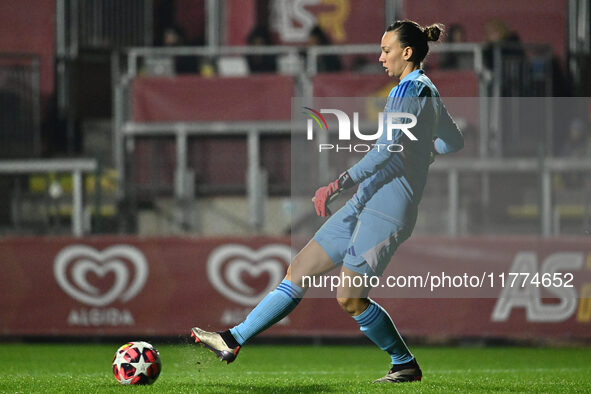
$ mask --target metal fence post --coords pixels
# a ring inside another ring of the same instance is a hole
[[[220,6],[218,1],[214,0],[206,0],[205,8],[206,16],[206,45],[212,48],[219,46],[220,39],[219,28],[220,24],[219,23]]]
[[[121,88],[120,61],[118,52],[112,50],[111,55],[112,94],[113,105],[112,128],[112,141],[113,162],[117,171],[118,186],[116,191],[118,200],[123,197],[123,182],[122,178],[124,169],[123,164],[124,157],[123,146],[123,132],[122,128],[123,122],[123,96],[121,92]]]
[[[75,170],[72,172],[73,180],[73,201],[72,224],[72,231],[75,237],[80,237],[83,235],[83,208],[82,195],[83,191],[82,184],[82,174],[80,170]]]
[[[542,209],[541,213],[542,235],[545,236],[550,236],[552,229],[552,213],[551,180],[551,173],[549,169],[544,163],[541,175],[542,179]]]
[[[175,196],[179,201],[187,199],[187,189],[186,185],[187,179],[187,135],[186,130],[182,127],[178,127],[176,135],[176,156],[177,160],[176,164],[175,183]]]
[[[259,156],[260,156],[260,149],[259,142],[260,136],[258,130],[254,129],[248,131],[247,142],[247,171],[246,176],[248,203],[250,215],[249,222],[258,231],[262,229],[264,222],[264,205],[266,197],[264,191],[266,189],[263,175],[261,172]]]
[[[449,214],[449,235],[454,237],[458,235],[459,229],[459,181],[458,170],[454,169],[449,171],[448,178],[448,192]]]

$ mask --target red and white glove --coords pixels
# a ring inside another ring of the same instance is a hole
[[[329,185],[321,187],[316,190],[313,200],[317,215],[321,217],[326,217],[332,215],[327,205],[336,198],[343,189],[347,189],[355,184],[347,172],[345,172],[340,175],[338,179],[330,183]]]
[[[335,198],[340,193],[340,189],[338,183],[338,179],[326,186],[321,187],[316,190],[314,200],[314,204],[316,212],[318,216],[323,217],[330,216],[331,214],[330,210],[328,209],[327,204],[330,200]]]

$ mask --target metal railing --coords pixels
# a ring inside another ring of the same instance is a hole
[[[12,175],[22,174],[45,173],[53,172],[58,173],[63,172],[72,174],[73,183],[72,198],[73,207],[71,228],[73,235],[78,237],[84,235],[83,218],[83,174],[96,172],[97,168],[97,162],[93,159],[50,159],[46,160],[22,160],[0,161],[0,173]]]
[[[506,147],[512,145],[511,137],[522,141],[522,143],[533,145],[540,140],[538,133],[531,135],[521,135],[519,126],[522,112],[517,102],[505,107],[502,102],[504,97],[551,97],[553,92],[552,77],[552,53],[546,45],[526,43],[510,43],[485,47],[492,67],[492,75],[487,91],[481,90],[481,95],[491,96],[488,110],[484,113],[489,115],[488,128],[488,135],[481,141],[489,146],[490,155],[498,157],[516,154]],[[553,150],[552,125],[553,121],[551,108],[545,108],[544,113],[546,127],[543,133],[543,141],[546,154],[551,154]],[[536,155],[535,151],[526,153]],[[513,130],[512,134],[508,134],[508,130]]]
[[[41,152],[40,108],[39,63],[39,55],[25,54],[6,54],[0,54],[0,157],[7,158],[30,157],[38,156]]]
[[[591,172],[591,159],[567,159],[545,158],[540,159],[458,158],[438,158],[429,170],[434,173],[446,174],[447,178],[448,235],[453,236],[461,235],[459,222],[461,174],[479,174],[482,182],[487,182],[489,174],[528,174],[538,178],[540,212],[539,235],[548,236],[558,233],[555,217],[556,213],[553,199],[552,180],[553,174],[572,172]],[[126,124],[123,131],[127,140],[142,136],[173,135],[176,140],[177,159],[175,178],[175,196],[180,200],[193,197],[186,194],[188,181],[192,181],[187,175],[191,172],[187,165],[187,138],[192,135],[242,135],[247,137],[247,197],[251,213],[250,222],[254,229],[261,228],[264,196],[260,171],[259,142],[261,135],[272,132],[286,134],[293,132],[291,122],[262,121],[258,122],[188,122],[144,124],[131,122]],[[489,194],[482,199],[490,201],[490,188],[485,188],[480,192]]]
[[[115,116],[113,120],[115,161],[119,175],[119,192],[124,192],[126,183],[125,164],[127,142],[142,136],[175,135],[177,149],[175,183],[175,195],[178,200],[187,198],[187,135],[207,135],[238,134],[247,136],[248,157],[247,162],[247,192],[251,210],[251,223],[254,228],[259,228],[262,220],[260,207],[256,207],[256,201],[261,201],[259,182],[263,179],[259,170],[259,136],[266,132],[289,133],[291,126],[289,122],[193,122],[145,123],[130,122],[130,82],[138,75],[140,59],[151,56],[197,56],[210,57],[256,55],[285,55],[299,58],[302,52],[306,52],[306,63],[295,75],[299,91],[304,98],[311,99],[313,94],[312,78],[316,75],[316,64],[318,57],[331,54],[350,55],[380,53],[377,45],[347,45],[299,48],[281,46],[259,47],[186,47],[164,48],[129,48],[125,68],[121,71],[119,58],[113,57],[114,95]],[[490,136],[489,129],[491,118],[485,115],[490,111],[491,101],[487,96],[494,88],[494,77],[485,67],[483,57],[483,44],[440,44],[431,46],[431,53],[443,53],[447,51],[473,54],[473,69],[478,78],[480,94],[479,108],[480,156],[482,160],[471,159],[467,162],[442,159],[432,170],[448,173],[449,195],[449,234],[458,235],[459,172],[481,172],[485,180],[488,173],[515,171],[514,165],[525,165],[524,170],[533,174],[540,170],[544,193],[540,233],[548,236],[551,232],[551,194],[548,177],[553,171],[563,171],[564,161],[546,161],[543,167],[539,167],[539,161],[535,159],[511,162],[501,159],[487,159]],[[120,193],[119,198],[125,197]]]
[[[127,47],[141,45],[151,45],[153,33],[153,0],[147,0],[57,0],[58,38],[58,53],[76,56],[80,49],[121,49]]]
[[[493,158],[485,159],[463,158],[459,159],[451,158],[440,158],[431,166],[430,172],[447,174],[448,194],[447,198],[448,204],[448,235],[453,236],[459,236],[460,174],[476,173],[482,175],[497,173],[513,174],[518,173],[531,174],[539,177],[539,203],[541,207],[540,218],[540,235],[549,236],[553,234],[553,223],[554,211],[552,197],[552,175],[556,173],[591,171],[591,159],[557,159],[553,158],[531,159],[497,159]],[[486,189],[482,192],[490,194],[490,190]],[[490,199],[490,196],[485,196],[485,199]]]
[[[266,187],[264,177],[261,173],[260,166],[260,138],[263,133],[280,133],[288,135],[291,131],[291,122],[263,121],[251,122],[186,122],[164,123],[141,123],[127,122],[122,129],[123,138],[127,141],[133,141],[135,137],[150,136],[174,135],[176,143],[176,162],[174,190],[176,199],[182,201],[193,197],[188,193],[191,189],[189,184],[193,182],[187,162],[188,138],[192,135],[234,135],[247,136],[247,164],[246,179],[248,204],[251,212],[250,225],[257,230],[263,226],[264,197],[263,193]]]
[[[125,125],[131,117],[130,98],[130,86],[133,79],[138,76],[140,60],[156,56],[194,56],[210,58],[215,58],[225,56],[270,55],[286,56],[299,60],[302,53],[306,53],[306,62],[300,70],[296,70],[296,95],[312,99],[313,93],[312,79],[316,74],[316,65],[319,57],[330,54],[349,55],[378,54],[380,50],[378,46],[373,44],[361,44],[359,45],[321,46],[311,47],[275,46],[183,47],[139,47],[126,49],[126,61],[122,70],[118,55],[113,55],[112,59],[113,79],[113,96],[114,110],[113,123],[114,135],[113,142],[114,162],[120,175],[119,182],[120,198],[126,181],[125,166],[125,153],[124,149],[126,137],[124,131]],[[478,44],[441,44],[433,46],[432,52],[437,53],[449,50],[459,53],[472,53],[474,57],[474,70],[477,75],[484,75],[479,79],[481,92],[486,91],[486,71],[483,67],[482,54],[482,46]],[[481,123],[480,128],[485,131],[487,124]],[[243,122],[235,122],[241,127]]]
[[[104,61],[108,63],[109,59],[109,53],[128,47],[135,46],[152,45],[153,39],[154,11],[153,0],[55,0],[56,37],[55,42],[56,49],[55,58],[57,111],[64,124],[65,133],[67,137],[66,151],[70,154],[74,152],[78,103],[75,99],[76,94],[75,77],[80,68],[76,65],[84,55],[95,62],[100,60],[104,57]]]

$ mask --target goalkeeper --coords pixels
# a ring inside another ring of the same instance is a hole
[[[388,27],[381,40],[382,53],[379,59],[388,75],[400,82],[389,94],[385,112],[406,112],[416,116],[417,124],[411,130],[417,140],[411,140],[400,130],[395,130],[390,137],[384,132],[371,151],[333,182],[316,190],[314,201],[316,212],[321,217],[331,216],[327,206],[328,202],[344,189],[359,185],[356,194],[319,229],[312,239],[296,256],[288,269],[285,279],[256,306],[242,323],[224,332],[207,332],[197,328],[192,328],[192,336],[228,363],[233,361],[244,343],[286,316],[297,306],[306,291],[302,286],[302,277],[319,275],[341,265],[341,275],[353,277],[361,275],[380,276],[399,245],[411,235],[416,221],[418,207],[426,181],[429,165],[434,154],[447,154],[463,148],[463,136],[441,101],[437,89],[420,67],[428,51],[428,41],[438,41],[443,26],[436,24],[424,28],[412,21],[397,21]],[[421,380],[422,372],[417,362],[400,335],[387,312],[376,302],[368,297],[369,288],[347,287],[356,281],[343,281],[337,292],[337,302],[359,325],[362,332],[391,357],[392,364],[387,374],[375,382],[405,382]],[[395,153],[377,146],[401,143],[403,151]],[[404,119],[398,119],[398,124],[404,123]]]

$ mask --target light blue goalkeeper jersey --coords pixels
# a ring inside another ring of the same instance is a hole
[[[435,86],[422,70],[415,70],[402,79],[398,85],[391,90],[384,112],[384,121],[387,122],[387,112],[406,112],[417,116],[417,125],[409,129],[418,141],[413,141],[400,130],[394,130],[389,141],[384,125],[384,131],[374,147],[361,160],[347,171],[354,182],[359,185],[356,193],[353,197],[353,202],[367,213],[376,215],[404,226],[411,219],[413,227],[417,209],[426,182],[431,152],[434,147],[438,155],[454,152],[463,148],[464,138],[442,102]],[[402,152],[392,152],[385,147],[391,144],[398,144],[403,146]],[[408,121],[401,120],[395,123],[408,123]]]

